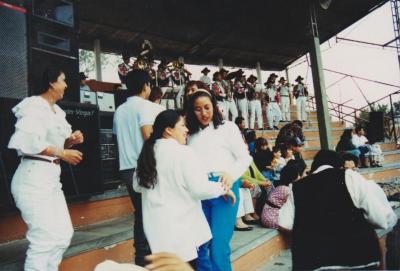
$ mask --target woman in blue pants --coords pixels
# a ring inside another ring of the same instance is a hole
[[[200,159],[206,166],[209,173],[209,181],[216,181],[220,180],[229,186],[235,194],[237,198],[236,204],[232,206],[230,202],[221,197],[216,199],[206,200],[202,202],[203,210],[211,229],[213,237],[211,241],[201,246],[198,253],[197,270],[231,271],[230,252],[230,248],[229,244],[232,237],[238,208],[239,197],[240,177],[246,170],[250,164],[252,160],[238,128],[234,123],[223,119],[221,112],[219,111],[215,97],[208,91],[200,89],[190,96],[186,114],[187,126],[189,130],[189,136],[188,145],[193,149]]]

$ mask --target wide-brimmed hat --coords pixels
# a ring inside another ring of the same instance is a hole
[[[253,75],[250,75],[247,80],[247,81],[251,82],[249,81],[257,81],[257,77]]]
[[[301,81],[305,79],[303,78],[299,75],[295,80],[296,82],[300,82]]]
[[[123,51],[122,54],[122,59],[129,59],[131,56],[130,52],[128,51]]]
[[[229,71],[223,68],[222,68],[218,71],[221,73],[228,73]]]
[[[79,72],[79,79],[82,80],[86,80],[88,78],[85,74],[84,72]]]
[[[275,77],[275,79],[279,77],[277,74],[273,73],[272,72],[269,76],[269,78]]]
[[[206,67],[200,72],[204,74],[206,73],[209,73],[211,71]]]
[[[286,82],[286,79],[284,77],[280,77],[279,82],[278,80],[279,84],[281,82]]]

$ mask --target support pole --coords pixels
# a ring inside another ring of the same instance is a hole
[[[312,31],[310,51],[311,65],[316,104],[317,110],[317,115],[321,148],[327,150],[333,148],[332,141],[331,124],[331,120],[329,115],[329,111],[325,86],[324,75],[322,69],[322,62],[320,48],[320,42],[318,32],[317,20],[316,15],[315,5],[314,1],[310,1],[309,4],[310,9],[311,27]]]
[[[218,68],[219,70],[223,68],[223,59],[218,59]]]
[[[101,51],[100,40],[98,39],[97,38],[94,42],[94,49],[95,61],[96,79],[98,81],[102,81],[102,75],[101,58]]]
[[[256,65],[256,71],[258,79],[258,81],[257,79],[258,83],[262,85],[262,79],[261,66],[260,62],[257,62]]]
[[[287,82],[290,83],[289,72],[288,68],[285,68],[285,73]]]

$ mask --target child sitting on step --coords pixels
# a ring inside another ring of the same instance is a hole
[[[377,142],[371,142],[371,139],[370,142],[370,149],[369,154],[370,166],[373,167],[382,167],[383,165],[384,158],[382,150],[380,146]]]

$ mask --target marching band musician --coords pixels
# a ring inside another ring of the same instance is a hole
[[[266,98],[268,103],[266,113],[268,124],[268,129],[274,129],[279,130],[278,126],[281,118],[281,112],[278,104],[276,98],[277,91],[276,90],[275,82],[277,75],[273,73],[270,76],[265,84],[266,86],[266,92],[267,96]]]
[[[122,55],[123,63],[119,64],[118,67],[118,75],[120,79],[122,85],[122,89],[126,89],[126,76],[128,72],[132,70],[132,66],[130,64],[130,60],[131,56],[130,56],[129,52],[125,51],[121,53],[123,54]]]
[[[190,79],[191,73],[184,68],[184,64],[178,61],[174,61],[173,64],[174,70],[173,68],[172,75],[172,81],[174,84],[175,93],[176,95],[175,100],[176,108],[178,109],[182,108],[182,97],[184,92],[184,88],[186,83]]]
[[[200,77],[200,81],[204,83],[211,89],[211,85],[212,83],[210,77],[209,78],[208,73],[211,71],[206,67],[200,72],[203,73],[203,76]]]
[[[258,129],[263,129],[262,109],[261,105],[260,96],[256,89],[256,83],[257,79],[258,78],[251,74],[247,80],[249,88],[248,90],[247,97],[248,101],[249,99],[250,115],[250,129],[254,129],[255,125],[255,120],[257,114],[257,119]]]
[[[157,75],[158,86],[161,88],[163,96],[161,103],[162,105],[168,109],[174,109],[175,105],[174,96],[172,92],[171,81],[171,73],[167,66],[168,62],[164,59],[160,59],[162,60],[158,66]]]
[[[228,119],[229,113],[227,112],[225,100],[226,100],[226,95],[224,87],[222,83],[222,77],[221,73],[217,71],[213,75],[213,79],[214,81],[211,88],[214,93],[217,100],[217,104],[219,109],[221,112],[224,119]]]
[[[305,87],[303,82],[301,82],[305,79],[303,78],[299,75],[295,80],[298,84],[294,86],[293,93],[296,99],[297,115],[298,120],[305,122],[307,121],[306,102],[308,94],[307,87]]]
[[[249,128],[248,113],[248,102],[246,98],[248,89],[245,75],[241,74],[240,76],[239,73],[235,80],[234,87],[234,93],[235,97],[237,100],[238,107],[240,114],[244,119],[245,123],[245,128]]]
[[[285,122],[290,122],[290,91],[289,86],[287,82],[284,77],[281,77],[278,82],[279,84],[278,91],[280,94],[280,103],[282,115],[282,120]]]
[[[229,119],[229,114],[230,112],[232,118],[230,119],[233,121],[237,118],[238,114],[238,112],[236,104],[233,98],[233,85],[232,81],[228,79],[228,71],[222,68],[220,71],[222,77],[222,81],[221,81],[225,91],[226,95],[225,105],[226,105],[227,118],[225,119]]]

